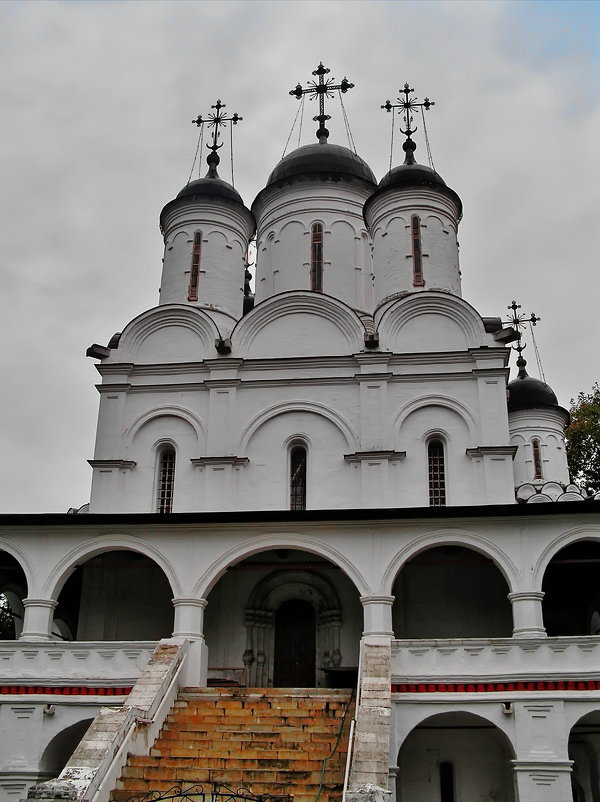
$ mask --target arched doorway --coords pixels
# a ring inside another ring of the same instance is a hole
[[[569,759],[573,761],[571,779],[573,802],[597,802],[600,798],[600,711],[595,711],[582,717],[572,728],[569,738]]]
[[[282,547],[258,552],[230,566],[208,594],[205,618],[205,636],[209,651],[208,681],[211,685],[236,684],[252,687],[348,687],[353,685],[357,673],[359,644],[363,626],[363,614],[357,589],[341,569],[323,557],[296,549]]]
[[[411,731],[400,749],[398,760],[397,791],[396,802],[458,802],[462,800],[493,800],[497,802],[514,802],[515,798],[512,767],[513,751],[506,736],[488,720],[467,712],[437,714],[426,719]]]
[[[274,614],[274,652],[273,683],[275,687],[315,687],[316,652],[316,615],[314,607],[308,602],[301,599],[291,599],[282,603]]]
[[[550,636],[600,635],[600,543],[593,541],[581,541],[562,548],[552,559],[545,570],[542,588],[544,595],[542,605],[545,629]]]
[[[469,548],[452,545],[429,548],[419,553],[405,565],[396,578],[392,592],[395,597],[392,613],[395,637],[409,639],[444,638],[507,637],[512,635],[512,610],[508,599],[509,587],[504,577],[492,560]]]
[[[94,556],[75,569],[65,582],[58,598],[58,605],[54,614],[53,633],[56,638],[66,640],[154,641],[171,635],[173,630],[174,612],[172,601],[173,594],[169,583],[160,566],[144,555],[129,550],[116,550]]]

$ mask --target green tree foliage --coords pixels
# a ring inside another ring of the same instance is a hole
[[[0,640],[13,639],[15,638],[15,630],[13,614],[8,600],[4,594],[0,593]]]
[[[600,385],[596,381],[590,393],[580,392],[576,399],[572,399],[570,412],[572,421],[566,431],[566,439],[569,469],[573,480],[597,492],[600,488]]]

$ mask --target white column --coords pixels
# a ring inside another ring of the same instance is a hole
[[[393,637],[392,618],[392,607],[395,597],[384,595],[360,596],[360,600],[363,606],[364,618],[364,636],[384,636]]]
[[[509,593],[508,598],[512,605],[513,619],[513,638],[546,638],[547,634],[543,622],[542,606],[543,592],[529,591],[523,592]]]
[[[53,616],[54,611],[59,603],[55,600],[49,599],[41,599],[27,598],[23,600],[24,612],[23,628],[20,637],[23,640],[29,640],[44,641],[52,639],[51,633]]]
[[[206,686],[208,665],[208,648],[204,639],[203,628],[204,611],[208,603],[206,599],[200,599],[193,597],[179,597],[173,599],[175,614],[173,637],[185,638],[191,643],[186,660],[183,684],[194,687]]]

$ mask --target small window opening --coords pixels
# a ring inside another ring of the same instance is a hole
[[[310,274],[311,290],[317,292],[323,292],[323,225],[320,223],[314,223],[311,230],[311,270]]]
[[[440,802],[455,802],[454,779],[454,768],[452,762],[440,762],[439,767],[440,797]]]
[[[172,510],[174,486],[175,464],[175,449],[171,446],[167,446],[160,450],[158,469],[157,508],[157,512],[162,513],[170,513]]]
[[[301,445],[296,445],[291,449],[290,456],[290,510],[306,510],[306,488],[307,466],[307,448]]]
[[[445,475],[445,465],[444,446],[441,440],[431,440],[428,446],[428,469],[429,491],[429,506],[445,506],[446,502]]]
[[[188,301],[194,301],[198,300],[198,291],[199,271],[201,254],[202,234],[201,232],[196,232],[194,236],[191,265],[189,289],[188,290]]]
[[[534,479],[543,479],[542,461],[541,444],[539,438],[532,439],[532,451],[533,459],[534,475]]]
[[[412,244],[413,266],[413,286],[424,286],[422,264],[422,255],[421,228],[420,219],[417,215],[413,215],[411,219],[411,236]]]

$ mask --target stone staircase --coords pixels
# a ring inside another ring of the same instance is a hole
[[[164,794],[179,783],[221,783],[235,790],[243,787],[253,794],[292,795],[297,802],[341,802],[350,724],[355,708],[350,691],[311,689],[192,688],[181,691],[148,757],[130,755],[111,799],[115,802],[124,802],[133,796],[156,792]]]

